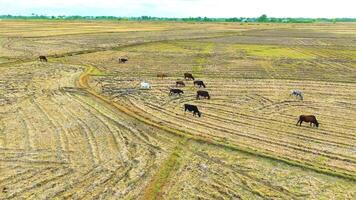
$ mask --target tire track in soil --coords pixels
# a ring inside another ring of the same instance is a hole
[[[120,172],[117,170],[113,173],[111,178],[107,179],[101,186],[103,186],[99,189],[102,191],[98,191],[96,195],[92,195],[93,197],[91,198],[96,199],[106,199],[109,194],[111,194],[111,196],[113,196],[114,190],[114,188],[119,188],[121,187],[116,187],[116,184],[120,181],[128,177],[129,173],[132,169],[131,165],[128,169],[124,169],[126,170],[122,173],[118,173]]]
[[[334,156],[330,156],[326,154],[312,151],[307,149],[301,149],[298,147],[282,144],[275,142],[271,142],[278,146],[284,148],[293,148],[291,149],[299,150],[306,153],[310,153],[314,155],[321,155],[332,158],[335,158],[341,161],[349,161],[349,159],[345,158],[339,158]],[[226,129],[220,127],[220,125],[212,125],[209,123],[205,121],[204,123],[195,121],[195,123],[199,123],[201,125],[203,124],[206,128],[207,126],[210,128],[215,130],[224,132],[228,132],[229,134],[236,135],[236,131],[232,130],[233,131],[225,130]],[[267,145],[268,147],[272,145],[270,141],[259,139],[258,136],[254,137],[248,135],[241,135],[244,137],[251,138],[249,139],[260,141],[264,141]],[[354,172],[343,168],[332,166],[335,168],[344,172],[349,172],[353,173]],[[207,135],[211,136],[211,138],[220,138],[221,141],[223,138],[213,135],[207,133],[203,134],[206,136]],[[178,122],[172,121],[162,120],[164,121],[171,125]],[[306,160],[308,164],[313,166],[315,164],[310,163],[310,161]],[[193,129],[192,129],[191,129],[187,131],[191,131],[193,133],[197,131]],[[291,159],[284,156],[283,156],[279,158]],[[298,160],[292,159],[293,160],[299,162],[301,162],[301,160],[297,159]],[[141,112],[148,112],[144,109],[142,109]],[[180,129],[180,125],[179,126],[178,124],[176,128]],[[321,169],[325,169],[325,166],[322,166]],[[155,116],[151,114],[150,114],[150,116]],[[326,168],[330,170],[332,169],[330,168]],[[271,149],[268,150],[271,151]],[[242,134],[237,134],[240,135]]]
[[[98,192],[96,190],[101,189],[104,187],[106,183],[112,179],[117,175],[121,175],[120,173],[123,168],[122,166],[118,166],[114,171],[110,170],[106,170],[106,173],[96,179],[89,185],[76,190],[76,192],[72,197],[72,198],[77,199],[90,199],[94,192]],[[100,186],[100,189],[97,187]],[[125,170],[124,173],[122,174],[125,174]]]
[[[113,145],[112,145],[115,151],[116,151],[115,154],[117,154],[120,156],[120,160],[122,163],[128,160],[127,156],[123,153],[121,152],[123,151],[127,153],[128,151],[126,150],[127,146],[124,151],[124,149],[120,149],[120,145],[119,145],[121,142],[118,138],[117,134],[114,133],[118,131],[116,128],[116,131],[111,128],[111,124],[105,121],[101,113],[96,110],[95,109],[96,113],[93,112],[93,110],[89,109],[88,106],[91,106],[82,100],[79,100],[77,96],[73,96],[69,94],[68,94],[72,99],[80,104],[80,105],[94,116],[105,126],[108,131],[109,129],[109,134],[111,137]],[[111,143],[109,140],[107,142],[108,144]],[[87,104],[84,108],[84,103]]]
[[[132,133],[133,136],[144,143],[154,148],[155,149],[159,149],[161,148],[157,145],[152,144],[152,139],[148,139],[149,137],[142,132],[121,122],[116,120],[102,112],[97,108],[94,107],[94,106],[87,103],[87,105],[91,107],[98,112],[104,117],[112,122],[117,125]],[[139,136],[141,135],[142,137]]]
[[[34,148],[34,143],[31,136],[30,132],[30,128],[27,122],[25,121],[24,116],[25,116],[22,110],[22,108],[18,108],[17,116],[20,120],[21,124],[22,124],[24,132],[25,147],[24,148],[28,151],[30,151],[36,148]]]
[[[98,116],[96,112],[95,114],[92,109],[89,109],[85,102],[79,100],[74,96],[70,95],[72,94],[67,93],[67,95],[71,100],[73,102],[77,102],[80,107],[88,113],[90,113],[90,116],[98,121],[104,128],[108,130],[109,134],[111,137],[113,142],[113,146],[116,151],[115,153],[118,153],[119,151],[119,147],[115,137],[112,130],[109,126],[100,116],[101,113],[100,112]],[[95,139],[96,141],[96,145],[100,142],[100,147],[106,147],[102,149],[102,151],[99,150],[99,146],[97,146],[98,152],[99,155],[101,151],[103,155],[107,154],[109,152],[104,152],[104,151],[109,144],[111,143],[107,137],[106,140],[105,138],[106,142],[102,141],[99,141],[97,138],[99,137],[98,135]],[[99,127],[99,123],[98,125],[96,121],[95,123],[97,127]],[[106,134],[106,132],[102,132],[104,134]],[[102,131],[98,132],[100,133]]]
[[[320,151],[324,153],[320,153],[317,149],[310,148],[312,147],[307,148],[304,146],[300,144],[294,144],[290,142],[287,143],[289,144],[284,144],[287,142],[279,140],[265,137],[264,136],[261,140],[261,136],[259,135],[249,133],[241,134],[232,129],[224,127],[220,125],[211,123],[206,121],[203,122],[195,122],[195,123],[206,126],[210,128],[218,131],[227,132],[233,135],[238,135],[244,137],[245,137],[262,142],[264,142],[267,144],[275,144],[275,145],[302,151],[302,152],[306,152],[311,153],[317,155],[322,155],[326,157],[338,160],[354,163],[356,163],[354,159],[354,158],[343,155],[330,152],[322,151]],[[163,112],[167,115],[176,118],[178,118],[177,116],[170,113],[171,112],[166,111],[159,107],[155,106],[147,106],[153,109],[155,109],[161,112]],[[253,125],[240,121],[239,123],[253,126]],[[214,116],[210,116],[204,115],[209,118],[214,119]],[[179,117],[182,121],[183,120],[185,119],[183,117]],[[338,157],[340,156],[340,155],[346,157],[344,158]],[[328,155],[330,154],[334,154],[336,156]],[[305,147],[302,150],[301,147]]]
[[[51,169],[51,170],[42,175],[40,175],[40,177],[42,176],[46,177],[45,180],[38,180],[37,175],[35,180],[31,181],[29,181],[33,184],[28,186],[18,188],[22,188],[6,197],[10,199],[11,199],[16,197],[20,195],[25,192],[28,192],[32,190],[38,188],[36,187],[41,187],[46,184],[50,182],[54,181],[65,176],[67,176],[71,174],[71,173],[70,169],[68,172],[68,170],[63,173],[58,174],[60,175],[56,175],[53,177],[50,176],[54,174],[52,173],[56,173],[59,169]],[[28,183],[28,180],[27,181]],[[12,186],[13,188],[13,185]]]
[[[31,169],[19,174],[20,175],[15,175],[14,177],[10,177],[0,183],[0,186],[12,185],[10,186],[13,187],[13,185],[18,183],[25,182],[29,179],[33,178],[43,173],[45,173],[48,171],[50,171],[56,169],[60,169],[57,167],[58,168],[48,167],[44,167],[46,168],[39,169],[33,170],[35,169]]]
[[[69,168],[68,168],[62,170],[65,170],[65,173],[60,175],[57,177],[50,179],[50,181],[46,181],[41,184],[41,187],[37,188],[38,187],[31,188],[24,192],[27,192],[27,194],[21,194],[22,198],[29,199],[48,199],[47,197],[42,194],[44,194],[57,187],[62,183],[66,183],[70,177],[74,175],[74,170],[70,168]],[[32,191],[35,190],[37,191]]]
[[[58,159],[63,162],[68,162],[68,158],[65,154],[66,151],[67,153],[66,143],[64,137],[64,135],[60,132],[65,131],[61,128],[61,125],[53,120],[53,119],[38,102],[34,99],[32,99],[31,102],[32,102],[34,106],[36,106],[39,111],[44,115],[46,120],[52,125],[51,129],[53,130],[54,128],[54,132],[56,143],[56,149],[57,153],[56,154]],[[58,130],[61,129],[62,131]]]
[[[145,102],[146,105],[152,109],[155,110],[162,112],[163,112],[168,115],[169,115],[174,118],[178,118],[177,115],[178,114],[180,113],[175,113],[175,115],[174,115],[170,113],[172,112],[167,110],[167,111],[163,108],[161,108],[158,106],[151,104],[147,102]],[[253,124],[249,124],[245,122],[239,121],[238,122],[243,124],[248,125],[255,127],[255,125]],[[232,122],[236,122],[236,120],[226,119]],[[132,105],[135,105],[137,107],[138,105],[134,103],[131,100]],[[221,121],[221,122],[225,121],[223,120],[219,118],[220,119],[216,119]],[[145,111],[145,109],[141,108],[142,111]],[[181,116],[179,119],[184,120]],[[215,116],[209,116],[210,118]],[[196,121],[190,121],[194,123]],[[205,122],[203,123],[207,123],[209,122]],[[261,127],[264,128],[266,127]]]
[[[206,105],[205,104],[211,104],[215,105],[214,103],[206,102],[204,105],[206,108]],[[348,145],[350,144],[339,143],[336,145]],[[272,118],[272,121],[280,122],[279,121],[273,120]],[[320,143],[322,142],[318,141],[316,142]],[[136,96],[132,96],[135,98],[136,98]],[[234,114],[236,113],[230,112]],[[308,136],[304,136],[302,137],[306,137]],[[217,105],[219,104],[216,104],[216,106]],[[323,141],[325,142],[324,139]],[[325,134],[324,132],[323,134]]]
[[[74,97],[72,96],[73,97],[71,101],[75,101],[77,100],[73,99]],[[154,159],[148,159],[151,160],[156,160]],[[91,104],[87,103],[89,107],[89,105]],[[80,98],[78,97],[76,97],[76,98]],[[85,107],[86,107],[88,106],[83,106]],[[81,104],[83,103],[82,101]],[[77,194],[72,194],[75,195]],[[79,101],[78,99],[77,101]],[[84,105],[80,105],[82,106]],[[88,109],[87,107],[86,109]],[[98,109],[97,111],[99,111]],[[93,113],[92,112],[92,114],[93,114]]]
[[[341,147],[341,146],[346,147],[351,147],[354,145],[341,142],[333,141],[301,134],[287,131],[283,131],[282,133],[277,133],[280,135],[286,135],[292,137],[294,137],[298,139],[303,138],[322,144],[326,144]],[[212,108],[219,111],[219,112],[227,114],[234,116],[243,116],[245,120],[245,118],[250,119],[264,123],[274,122],[287,125],[291,124],[286,122],[276,120],[274,119],[269,119],[241,113],[233,112],[223,109],[216,107],[218,106],[210,107],[205,105],[204,107],[208,108]],[[224,118],[217,115],[211,115],[219,119],[216,120],[235,122],[241,123],[241,121],[235,120],[228,118]],[[267,128],[264,126],[258,126],[250,124],[250,126],[265,128]],[[273,130],[277,132],[279,132],[275,129],[269,128],[269,130]],[[352,139],[350,138],[344,138],[347,139]],[[325,134],[321,135],[324,136],[324,135]]]
[[[114,122],[116,120],[111,118],[111,117],[104,113],[100,113],[102,112],[102,109],[100,109],[100,110],[93,105],[93,104],[86,102],[82,99],[87,105],[89,107],[90,107],[98,112],[101,116],[106,118],[107,120],[112,121]],[[149,171],[147,170],[150,169],[154,166],[154,160],[158,159],[155,157],[153,158],[145,159],[150,161],[151,162],[147,163],[147,166],[143,168],[145,171]],[[152,142],[152,139],[151,139],[148,141],[144,140],[143,142],[145,142],[142,144],[145,144],[154,149],[154,150],[158,150],[156,149],[160,147],[159,146],[153,145],[152,147],[152,143],[146,143],[150,141]],[[132,128],[128,127],[125,125],[122,127],[122,125],[118,125],[123,128],[126,129],[130,129],[132,133]],[[80,95],[75,98],[81,99]],[[143,138],[139,138],[137,139],[141,139]],[[130,182],[134,182],[133,180]],[[133,186],[132,183],[131,186]],[[136,133],[135,135],[137,135]],[[141,179],[140,181],[142,181]]]
[[[212,159],[207,155],[197,152],[193,152],[195,155],[214,163],[221,165],[231,170],[236,173],[237,176],[242,176],[246,178],[254,181],[259,183],[264,186],[267,187],[276,192],[281,193],[291,198],[296,198],[296,195],[292,193],[281,187],[272,185],[270,182],[262,180],[258,178],[252,176],[242,170],[237,169],[234,167],[230,165],[223,163],[225,162],[220,162],[215,159]]]
[[[69,139],[68,138],[70,134],[70,129],[69,131],[67,130],[72,128],[73,127],[66,125],[60,121],[65,121],[69,122],[67,116],[62,113],[62,110],[58,109],[62,107],[55,106],[51,106],[51,108],[47,108],[47,113],[49,109],[54,109],[52,110],[56,109],[56,115],[52,116],[52,120],[56,123],[53,124],[57,124],[56,129],[59,133],[60,132],[59,129],[65,133],[61,135],[63,135],[63,149],[67,152],[63,152],[65,156],[66,162],[71,163],[71,153],[74,153],[70,149]],[[51,103],[55,104],[55,97],[51,96]],[[49,105],[44,103],[43,106],[44,106],[43,109],[46,110],[45,107]],[[58,116],[58,120],[53,118],[57,118]]]
[[[48,194],[47,198],[52,199],[56,198],[56,199],[60,198],[61,199],[69,198],[71,195],[75,194],[75,191],[79,188],[81,188],[98,178],[103,174],[107,172],[107,171],[103,166],[107,163],[100,163],[102,164],[91,168],[87,171],[85,173],[81,173],[82,169],[81,169],[79,173],[78,171],[74,173],[72,177],[71,177],[66,181],[66,185],[64,185],[64,187],[59,188],[55,188],[55,190],[49,194]],[[109,162],[111,161],[106,161]]]
[[[36,170],[34,169],[26,169],[26,170],[19,172],[18,171],[14,174],[6,176],[7,177],[2,177],[2,179],[0,179],[0,186],[2,186],[8,184],[9,184],[9,182],[13,181],[17,179],[17,180],[21,180],[23,179],[22,176],[25,176],[25,178],[27,174],[32,173]]]
[[[63,112],[67,113],[66,116],[70,116],[73,120],[70,121],[76,121],[82,133],[84,133],[84,140],[86,141],[89,152],[91,159],[93,165],[98,165],[100,160],[98,157],[98,151],[96,147],[95,138],[92,134],[91,131],[84,122],[79,116],[75,114],[75,112],[68,109],[64,106],[62,106],[62,108]],[[57,101],[55,101],[59,107],[61,104],[61,103]],[[55,99],[57,98],[53,98],[53,100]]]
[[[345,139],[348,140],[353,140],[356,138],[352,137],[353,135],[341,132],[337,132],[333,131],[333,133],[339,133],[331,135],[331,133],[323,131],[320,129],[316,129],[313,131],[317,132],[323,136],[327,135]],[[258,119],[262,120],[263,119],[268,120],[265,118],[263,118],[249,115],[245,114],[228,111],[225,110],[225,112],[228,112],[235,115],[240,115],[245,117]],[[209,102],[205,102],[205,105],[203,106],[208,107],[210,106],[205,106],[207,105],[220,106],[224,106],[219,103]],[[282,116],[288,116],[289,119],[294,119],[296,122],[298,118],[297,118],[293,115],[285,115],[285,114]],[[286,124],[286,122],[279,121],[275,119],[267,119],[274,122],[282,123]],[[341,125],[335,124],[339,127],[341,127]],[[232,106],[228,105],[230,106],[228,107],[234,107]],[[325,114],[324,116],[326,116]]]
[[[94,183],[95,183],[95,180],[99,180],[106,176],[107,174],[111,174],[112,173],[111,166],[105,166],[107,165],[111,165],[112,160],[108,160],[108,161],[101,163],[101,164],[89,169],[89,170],[84,173],[82,173],[82,169],[76,171],[75,176],[72,176],[63,187],[58,188],[54,188],[54,190],[50,192],[46,198],[52,199],[53,198],[58,198],[63,199],[74,198],[74,196],[79,196],[78,191],[82,190],[89,187]],[[116,167],[115,169],[117,170],[122,168],[122,165],[118,165],[114,163]]]

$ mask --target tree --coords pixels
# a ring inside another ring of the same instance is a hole
[[[259,22],[267,22],[268,20],[268,18],[266,14],[264,14],[260,16],[257,20]]]

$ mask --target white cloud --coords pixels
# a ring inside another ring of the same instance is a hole
[[[214,17],[241,17],[239,16],[254,17],[263,14],[267,14],[268,16],[283,17],[356,17],[356,0],[262,0],[0,0],[0,14],[20,14],[27,15],[32,13],[52,15],[57,15],[61,14],[70,15],[103,15],[126,16],[140,16],[142,15],[176,17],[203,16]]]

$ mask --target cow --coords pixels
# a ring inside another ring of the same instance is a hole
[[[296,97],[299,97],[302,101],[303,99],[303,95],[302,91],[298,90],[291,90],[290,96],[291,95],[292,95]]]
[[[151,87],[149,83],[143,81],[143,82],[140,83],[140,88],[143,89],[150,89]]]
[[[181,94],[185,94],[184,93],[182,90],[178,89],[170,89],[170,91],[169,95],[178,94],[180,96]]]
[[[48,61],[46,57],[47,56],[39,56],[39,60],[42,62],[47,62]]]
[[[194,78],[192,74],[190,73],[184,73],[184,79],[193,80],[194,80]]]
[[[200,89],[201,86],[202,87],[206,88],[206,87],[203,81],[199,80],[197,80],[193,82],[195,84],[193,85],[198,85]]]
[[[184,104],[185,113],[188,109],[189,112],[193,112],[193,116],[195,116],[197,114],[200,118],[201,116],[201,112],[198,110],[197,106],[188,104]]]
[[[197,91],[196,99],[200,99],[200,96],[206,98],[210,99],[210,96],[208,92],[206,91],[198,90],[200,91]]]
[[[185,85],[186,84],[182,81],[176,81],[176,87],[180,86],[184,87]]]
[[[315,126],[318,127],[319,125],[319,123],[314,115],[300,115],[299,119],[296,125],[298,125],[298,123],[301,127],[302,122],[309,122],[311,127],[312,123],[314,127]]]
[[[159,73],[158,72],[157,77],[162,79],[168,76],[167,74],[163,73]]]
[[[124,63],[128,61],[128,58],[119,58],[119,63]]]

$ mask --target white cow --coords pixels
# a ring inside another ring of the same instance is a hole
[[[149,83],[143,81],[143,82],[140,83],[140,88],[143,89],[150,89],[151,87]]]

